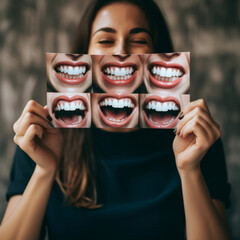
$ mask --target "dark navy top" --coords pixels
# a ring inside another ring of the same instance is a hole
[[[180,178],[176,166],[172,146],[174,133],[170,130],[141,129],[133,132],[123,133],[106,132],[100,129],[93,129],[95,141],[94,146],[96,150],[98,203],[104,204],[102,208],[92,210],[84,208],[77,208],[65,205],[63,193],[55,181],[50,196],[42,229],[41,235],[44,236],[47,228],[49,239],[62,239],[66,240],[77,239],[131,240],[178,239],[185,239],[185,220],[181,186]],[[230,183],[228,183],[222,141],[218,140],[207,153],[201,163],[202,171],[207,185],[212,198],[219,199],[229,206]],[[21,149],[17,148],[11,172],[9,188],[6,195],[7,199],[16,194],[22,194],[34,170],[35,164]]]

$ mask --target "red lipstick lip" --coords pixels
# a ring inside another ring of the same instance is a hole
[[[66,84],[72,85],[76,85],[81,83],[87,78],[90,67],[88,63],[77,61],[79,62],[64,61],[60,61],[62,62],[58,62],[53,68],[55,72],[55,74],[58,79]],[[71,79],[66,78],[62,76],[56,72],[55,68],[61,65],[78,66],[86,66],[86,71],[85,75],[81,78]]]
[[[130,122],[137,107],[137,102],[135,98],[134,98],[130,95],[125,94],[121,95],[112,94],[108,94],[101,97],[98,102],[98,109],[100,117],[103,122],[110,127],[114,127],[116,128],[123,127]],[[101,110],[100,106],[100,102],[104,100],[103,99],[107,98],[110,97],[118,99],[127,98],[131,98],[135,106],[134,107],[131,114],[123,121],[121,122],[114,122],[106,118],[102,111]]]
[[[113,62],[105,64],[101,69],[101,72],[103,79],[109,83],[109,84],[114,85],[120,86],[125,85],[132,83],[135,79],[138,71],[137,65],[132,63],[127,62],[125,63]],[[114,80],[109,78],[104,74],[103,70],[110,66],[119,67],[133,67],[134,69],[134,73],[129,79],[125,80]]]
[[[67,128],[79,128],[84,127],[85,123],[86,124],[88,112],[88,105],[87,101],[83,96],[75,95],[71,97],[69,97],[65,95],[62,95],[54,99],[52,106],[52,110],[53,118],[58,127]],[[54,110],[57,105],[57,102],[61,100],[69,102],[79,100],[83,101],[86,108],[85,112],[84,110],[85,115],[83,119],[80,123],[74,124],[66,124],[61,122],[55,117],[55,113]]]
[[[183,74],[182,76],[185,74],[185,70],[183,66],[179,64],[175,63],[168,63],[161,61],[155,61],[151,63],[148,70],[149,74],[149,77],[152,84],[158,87],[167,89],[176,87],[181,81],[182,79],[182,77],[178,78],[176,80],[167,82],[168,81],[162,81],[155,78],[154,77],[151,72],[151,70],[154,66],[158,66],[168,68],[176,68],[180,69]]]
[[[165,97],[161,97],[157,95],[153,95],[146,98],[143,105],[143,113],[144,119],[149,128],[163,128],[167,129],[174,128],[176,125],[178,121],[178,118],[181,112],[181,108],[179,100],[174,97],[170,96]],[[179,108],[179,113],[176,117],[171,123],[167,124],[155,124],[149,120],[149,119],[146,112],[146,106],[150,100],[151,101],[154,100],[161,102],[172,101],[174,101],[176,103]]]

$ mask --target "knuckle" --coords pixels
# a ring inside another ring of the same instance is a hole
[[[25,115],[25,119],[27,122],[31,122],[33,118],[33,114],[29,112],[28,111]]]
[[[13,138],[13,140],[17,145],[18,143],[18,138],[16,134]]]
[[[16,134],[18,130],[18,125],[16,121],[13,125],[13,129]]]
[[[29,100],[27,104],[28,108],[33,109],[31,108],[35,108],[33,107],[37,104],[36,103],[34,100]]]
[[[199,103],[201,106],[205,106],[206,103],[204,99],[199,99]]]

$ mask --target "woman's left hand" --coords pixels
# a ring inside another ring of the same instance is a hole
[[[200,164],[201,160],[208,150],[213,144],[221,135],[220,126],[215,122],[211,116],[208,108],[206,103],[203,99],[199,99],[188,104],[183,112],[183,116],[184,116],[177,126],[176,136],[173,143],[173,148],[175,156],[177,166],[179,173],[198,170],[200,169]]]

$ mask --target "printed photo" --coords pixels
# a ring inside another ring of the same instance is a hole
[[[105,94],[95,93],[91,94],[92,98],[91,100],[92,104],[92,120],[95,127],[100,128],[137,128],[139,121],[139,113],[138,94],[109,94],[105,93]]]
[[[90,93],[57,93],[47,92],[47,105],[49,113],[52,119],[52,124],[54,127],[67,128],[87,128],[91,127],[91,106]]]
[[[151,94],[164,94],[170,95],[185,94],[189,93],[190,83],[190,52],[174,52],[172,53],[168,53],[146,54],[144,56],[144,82],[147,92]]]
[[[140,94],[140,128],[160,128],[167,129],[174,128],[177,124],[179,120],[178,118],[185,106],[189,103],[190,99],[190,95],[186,94],[178,95],[165,96],[154,94]]]
[[[92,63],[91,56],[86,54],[76,54],[54,53],[46,53],[46,62],[47,82],[47,86],[48,92],[76,93],[90,92],[92,84]]]

